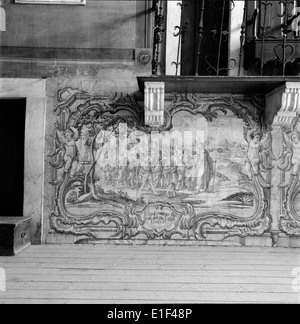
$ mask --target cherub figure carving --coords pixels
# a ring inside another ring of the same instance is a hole
[[[264,187],[270,187],[262,177],[260,171],[264,172],[272,168],[272,165],[268,162],[268,157],[271,157],[270,144],[271,142],[270,133],[263,134],[259,129],[255,128],[247,132],[246,139],[249,145],[248,150],[246,156],[246,168],[247,174],[249,179],[252,180],[254,176],[258,176],[259,180]]]
[[[300,165],[300,133],[297,131],[293,133],[291,138],[292,146],[292,161],[291,159],[292,167],[292,174],[295,175],[299,175]]]
[[[54,150],[49,156],[52,157],[56,155],[58,156],[55,162],[51,163],[51,165],[57,168],[64,168],[64,174],[70,173],[71,178],[76,172],[78,167],[79,159],[79,154],[76,142],[78,140],[79,134],[76,128],[70,127],[64,131],[60,130],[58,122],[55,123],[56,130],[56,134],[59,147]]]
[[[299,179],[300,165],[300,133],[298,129],[294,130],[293,130],[289,137],[288,133],[282,132],[283,138],[283,142],[284,152],[282,153],[280,157],[284,159],[284,163],[280,165],[280,169],[287,171],[293,170],[292,171],[292,177],[297,176]]]

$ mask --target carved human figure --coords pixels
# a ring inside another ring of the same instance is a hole
[[[300,170],[300,133],[297,131],[296,131],[292,134],[291,138],[292,154],[292,161],[291,159],[292,167],[292,174],[294,175],[298,175]]]
[[[246,168],[248,175],[251,180],[252,176],[252,171],[255,176],[259,173],[259,166],[260,160],[259,151],[260,153],[262,135],[260,131],[255,129],[247,133],[248,145],[249,143],[247,155]]]
[[[190,156],[189,161],[189,165],[186,169],[186,180],[187,178],[186,185],[188,190],[193,191],[196,196],[202,192],[208,192],[210,183],[213,178],[215,170],[214,169],[214,164],[209,152],[205,149],[203,144],[200,144],[197,149],[194,155]]]
[[[56,133],[58,140],[60,143],[60,147],[55,150],[50,156],[51,157],[57,154],[57,161],[52,164],[58,168],[64,167],[64,173],[70,172],[70,176],[73,176],[77,170],[79,161],[79,154],[76,142],[79,136],[77,129],[73,127],[70,127],[62,132],[59,128],[59,124],[55,122]]]
[[[251,129],[247,134],[248,149],[246,157],[246,168],[249,179],[251,180],[253,175],[259,175],[260,170],[265,171],[273,167],[268,163],[267,157],[271,155],[270,148],[270,141],[271,141],[269,133],[264,134],[258,129]]]
[[[65,172],[69,172],[69,170],[71,170],[70,175],[73,176],[77,169],[79,161],[79,157],[78,150],[76,143],[76,142],[78,138],[78,131],[73,127],[68,128],[64,133],[60,132],[58,132],[58,136],[60,140],[63,144],[65,148],[64,163],[65,161],[64,170]]]
[[[178,176],[178,161],[176,157],[177,156],[172,156],[171,159],[171,164],[170,166],[165,168],[166,172],[168,176],[168,186],[166,194],[169,198],[176,197],[176,185],[177,187],[179,177]]]
[[[283,136],[283,144],[284,150],[280,157],[281,158],[283,159],[283,163],[278,167],[282,170],[290,171],[292,168],[292,177],[297,176],[299,177],[300,167],[300,133],[298,129],[294,129],[290,136],[284,131],[282,134]],[[285,184],[283,184],[283,186],[287,186],[291,183],[289,182]]]
[[[143,158],[145,159],[141,159],[141,162],[139,167],[141,179],[141,187],[139,191],[139,195],[142,196],[144,191],[148,185],[153,193],[158,196],[159,195],[156,191],[154,183],[154,174],[153,172],[155,167],[150,166],[147,160],[147,158]]]
[[[136,158],[135,160],[136,152],[133,150],[135,149],[131,150],[129,146],[128,153],[128,160],[127,175],[128,173],[127,184],[133,189],[135,189],[135,186],[137,182],[137,167]]]
[[[96,143],[95,147],[96,151],[94,164],[97,164],[99,168],[103,170],[104,172],[105,181],[107,185],[115,185],[117,178],[115,174],[117,170],[114,152],[117,148],[113,145],[116,144],[110,140],[114,135],[114,131],[112,127],[108,127],[107,130],[100,130],[97,136],[95,141]],[[90,169],[91,169],[95,166],[93,164]]]
[[[181,166],[178,166],[178,183],[176,187],[176,190],[182,190],[186,189],[186,171],[187,167],[185,163],[183,162]]]

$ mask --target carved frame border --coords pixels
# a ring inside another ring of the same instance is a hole
[[[275,127],[280,127],[282,135],[282,149],[278,159],[281,163],[279,166],[281,177],[281,179],[285,178],[286,174],[292,167],[293,152],[290,146],[285,144],[285,140],[288,136],[286,132],[293,132],[295,127],[299,121],[300,105],[300,82],[287,82],[284,87],[280,89],[279,98],[280,101],[279,108],[274,118],[272,126]],[[287,182],[280,185],[280,189],[283,197],[282,205],[281,207],[278,226],[280,230],[289,236],[300,236],[300,215],[298,215],[294,207],[295,199],[300,192],[300,185],[299,174],[295,175],[292,174]]]
[[[159,206],[170,208],[180,219],[171,230],[162,232],[156,231],[145,231],[141,217],[145,209],[150,206],[139,207],[129,204],[125,207],[125,211],[119,210],[101,210],[88,216],[76,218],[68,214],[63,201],[63,195],[66,188],[63,183],[56,186],[56,195],[54,203],[55,208],[50,215],[50,225],[58,233],[72,234],[78,236],[85,236],[95,240],[100,239],[89,229],[89,225],[96,226],[101,223],[106,225],[111,224],[115,225],[117,229],[112,239],[131,239],[142,233],[146,235],[148,239],[160,238],[171,239],[173,235],[178,234],[184,239],[205,239],[205,225],[216,227],[226,230],[224,237],[238,236],[242,237],[260,235],[264,233],[270,228],[271,218],[268,212],[267,189],[262,186],[257,176],[251,180],[242,180],[243,183],[252,189],[257,203],[256,212],[250,217],[246,218],[214,212],[196,215],[192,205],[187,205],[180,211],[166,202],[158,202],[154,204],[155,208]],[[187,111],[193,115],[203,115],[209,122],[216,118],[219,112],[226,114],[229,109],[238,118],[242,119],[247,128],[262,127],[261,118],[261,109],[256,98],[245,98],[241,100],[229,95],[217,97],[207,97],[195,94],[179,95],[173,93],[173,102],[165,112],[165,124],[158,130],[162,131],[171,129],[173,116],[180,111]],[[58,91],[57,104],[54,110],[61,119],[61,123],[64,127],[75,126],[82,115],[95,108],[105,112],[115,113],[124,109],[130,111],[135,117],[138,128],[146,132],[152,131],[149,127],[143,126],[143,110],[138,103],[135,97],[125,96],[116,94],[110,97],[92,96],[85,92],[69,88],[65,88]],[[77,106],[74,111],[70,109],[73,105]],[[246,100],[251,107],[247,105]]]

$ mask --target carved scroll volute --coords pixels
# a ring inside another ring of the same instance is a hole
[[[300,111],[300,82],[287,82],[284,87],[279,90],[279,94],[281,97],[281,102],[280,108],[275,117],[273,121],[273,126],[282,126],[291,127],[296,120],[297,116]]]
[[[273,129],[273,133],[277,129],[280,133],[280,129],[285,128],[290,129],[294,128],[294,127],[297,122],[298,116],[300,112],[300,82],[288,82],[283,85],[273,90],[273,91],[266,95],[266,121],[267,125]],[[282,149],[282,145],[276,142],[273,142],[273,151],[276,156],[279,157],[281,153]]]
[[[145,104],[144,102],[145,109],[145,124],[152,127],[161,127],[164,123],[164,110],[165,84],[162,82],[145,82]]]

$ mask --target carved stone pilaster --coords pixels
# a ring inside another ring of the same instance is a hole
[[[149,126],[156,127],[161,127],[164,123],[164,110],[165,88],[165,84],[162,82],[146,82],[144,91],[145,93],[145,124]]]
[[[270,204],[271,208],[271,214],[273,218],[272,229],[275,232],[279,230],[290,236],[300,236],[300,211],[297,203],[300,193],[300,183],[299,179],[300,163],[299,149],[300,145],[300,130],[298,126],[300,111],[300,82],[288,82],[283,86],[276,89],[271,93],[267,95],[266,103],[267,107],[266,115],[268,124],[272,127],[273,139],[277,139],[274,148],[275,158],[274,167],[272,171],[272,184]]]

